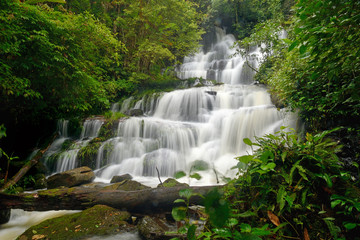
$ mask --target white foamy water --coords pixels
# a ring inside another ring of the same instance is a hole
[[[62,216],[68,214],[79,212],[80,211],[71,211],[67,210],[61,211],[51,211],[41,212],[35,211],[31,212],[18,209],[11,209],[11,215],[10,220],[8,223],[0,225],[0,240],[13,240],[17,238],[21,234],[27,230],[30,226],[36,225],[48,219]]]

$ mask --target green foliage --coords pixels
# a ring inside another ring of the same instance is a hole
[[[0,14],[2,30],[0,34],[2,41],[1,45],[0,69],[1,77],[0,90],[4,96],[1,100],[2,107],[1,111],[22,121],[34,121],[39,118],[54,119],[87,113],[110,106],[104,83],[112,81],[113,73],[108,70],[114,65],[119,64],[118,58],[124,50],[124,46],[117,40],[107,28],[88,14],[75,15],[53,10],[46,5],[32,6],[7,0],[8,4],[6,8],[2,8]]]
[[[254,27],[258,24],[260,24],[270,19],[287,20],[290,15],[290,10],[295,1],[291,0],[233,0],[229,1],[225,0],[216,0],[212,2],[212,8],[209,14],[211,23],[215,22],[216,25],[225,26],[240,39],[250,36],[254,31]]]
[[[0,184],[5,184],[7,182],[9,170],[10,164],[10,162],[19,158],[16,156],[8,155],[1,147],[0,150],[0,160],[3,159],[5,159],[6,163],[5,165],[6,165],[5,175],[2,183]],[[2,123],[0,126],[0,139],[4,137],[6,137],[6,129]],[[0,171],[2,170],[0,167]]]
[[[77,157],[77,161],[79,162],[80,166],[87,166],[93,169],[97,169],[96,162],[97,153],[102,143],[96,140],[99,140],[95,138],[93,141],[92,141],[86,146],[80,149],[78,154]],[[100,167],[104,165],[106,164],[100,164]]]
[[[125,66],[132,71],[146,74],[150,76],[169,64],[181,59],[192,51],[196,50],[202,31],[198,26],[199,22],[201,21],[202,15],[197,13],[194,4],[189,1],[166,0],[156,1],[133,1],[125,0],[116,2],[114,6],[117,10],[116,20],[114,22],[114,26],[122,42],[126,45],[128,52],[124,60]]]
[[[360,60],[359,55],[360,47],[359,42],[360,34],[353,26],[360,25],[359,2],[355,1],[330,1],[320,0],[312,1],[304,0],[297,3],[294,9],[295,15],[290,22],[278,22],[277,29],[285,28],[288,32],[288,39],[279,40],[270,36],[276,31],[271,31],[271,24],[260,24],[256,26],[255,32],[249,39],[245,39],[241,46],[247,46],[261,42],[265,45],[273,47],[265,49],[266,56],[265,63],[260,69],[260,73],[255,78],[260,81],[270,85],[270,91],[279,97],[280,101],[289,106],[294,110],[299,109],[301,117],[306,121],[308,128],[313,130],[333,128],[340,125],[353,126],[358,126],[360,114],[359,79]],[[269,22],[277,22],[273,20]]]
[[[238,226],[230,231],[234,235],[236,231],[244,232],[253,228],[264,228],[268,232],[264,235],[274,234],[278,236],[303,237],[304,231],[308,231],[311,238],[315,237],[327,238],[338,237],[340,233],[350,236],[360,222],[358,218],[359,212],[358,198],[351,197],[343,189],[342,184],[347,183],[351,189],[356,188],[349,173],[345,172],[336,155],[340,148],[335,142],[326,137],[337,129],[322,132],[314,135],[307,133],[304,140],[300,139],[293,131],[287,131],[283,128],[274,135],[269,134],[261,138],[256,138],[256,143],[244,138],[245,143],[256,149],[253,155],[238,157],[239,163],[237,167],[239,171],[239,177],[227,189],[228,198],[231,202],[232,213],[237,221],[247,225],[245,229]],[[262,224],[259,218],[268,218],[267,223]],[[334,215],[331,208],[340,207]],[[274,224],[276,228],[269,228],[270,224]]]
[[[296,36],[294,43],[300,55],[300,59],[305,59],[306,65],[304,71],[299,74],[296,79],[296,87],[297,95],[293,90],[294,95],[291,100],[295,107],[302,105],[305,118],[311,123],[320,124],[335,121],[337,123],[342,116],[346,115],[348,120],[359,119],[360,114],[359,79],[360,59],[358,54],[360,50],[359,39],[360,41],[360,33],[352,27],[360,24],[360,3],[357,1],[341,1],[333,2],[318,0],[316,1],[301,1],[297,6],[297,16],[295,24],[294,32]]]

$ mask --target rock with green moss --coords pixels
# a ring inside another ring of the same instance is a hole
[[[189,185],[185,183],[181,183],[176,180],[172,178],[170,178],[166,179],[163,183],[164,184],[160,184],[156,187],[173,187],[180,186],[189,187]]]
[[[127,223],[131,216],[128,212],[121,211],[104,205],[97,205],[93,207],[78,213],[73,214],[46,220],[41,223],[26,230],[22,235],[17,238],[19,240],[46,239],[53,240],[59,240],[70,239],[74,240],[79,239],[85,239],[92,236],[103,236],[117,234],[121,232],[135,232],[135,227]]]
[[[121,182],[125,180],[131,180],[132,178],[133,177],[129,174],[122,174],[124,175],[117,176],[113,176],[110,182],[111,183],[116,183]]]
[[[0,224],[3,224],[8,222],[10,218],[11,213],[11,209],[0,209]]]
[[[79,185],[92,182],[95,178],[95,175],[93,171],[88,167],[82,167],[74,169],[71,170],[56,174],[48,178],[47,183],[48,188],[51,189],[56,188],[61,186],[68,187],[78,186]]]
[[[131,180],[124,180],[124,181],[110,185],[111,186],[104,187],[104,189],[111,190],[117,190],[130,191],[134,191],[146,189],[149,189],[150,187],[144,185],[138,182]]]

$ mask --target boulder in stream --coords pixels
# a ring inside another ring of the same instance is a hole
[[[86,239],[93,236],[102,236],[118,234],[124,232],[136,232],[136,227],[127,223],[131,216],[128,212],[119,210],[103,205],[97,205],[78,213],[63,216],[46,220],[37,225],[33,226],[25,231],[18,239],[21,240],[46,239],[58,240],[71,239]]]
[[[1,209],[0,212],[0,224],[3,224],[8,222],[10,218],[11,213],[11,209]]]
[[[117,176],[113,176],[110,182],[111,183],[116,183],[121,182],[125,180],[132,180],[132,176],[129,174],[125,174],[123,175]]]
[[[134,191],[146,189],[150,189],[151,188],[147,186],[135,181],[131,180],[124,180],[121,182],[112,184],[112,185],[105,187],[104,188],[104,189],[111,190],[117,190],[130,191]]]
[[[67,187],[71,187],[92,182],[95,178],[95,175],[93,171],[88,167],[84,166],[84,167],[77,168],[50,176],[47,180],[47,185],[49,190],[50,189],[56,188],[62,186]]]
[[[180,186],[189,187],[189,185],[185,183],[181,183],[176,180],[172,178],[167,178],[169,179],[166,179],[163,183],[158,185],[157,187],[176,187]]]
[[[140,116],[144,115],[144,113],[142,109],[132,109],[129,111],[129,115],[132,116]]]

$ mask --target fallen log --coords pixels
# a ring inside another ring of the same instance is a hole
[[[174,205],[174,201],[179,198],[179,190],[189,188],[195,193],[204,196],[214,188],[221,188],[221,186],[204,186],[192,187],[178,186],[176,187],[142,189],[144,190],[132,191],[110,190],[95,188],[88,188],[80,187],[53,189],[40,191],[36,193],[28,193],[16,195],[12,195],[0,193],[0,209],[6,209],[17,208],[32,211],[65,210],[82,210],[98,204],[106,205],[115,208],[135,213],[148,213],[166,211],[171,210]],[[201,204],[202,198],[198,196],[193,196],[189,199],[191,204]]]

